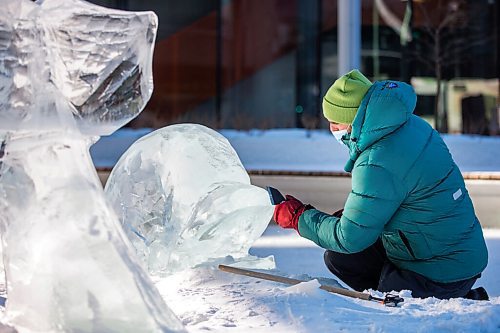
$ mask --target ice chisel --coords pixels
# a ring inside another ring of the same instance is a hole
[[[353,298],[356,298],[364,300],[378,302],[387,306],[395,307],[400,303],[405,300],[397,295],[390,294],[386,294],[384,298],[376,297],[366,293],[344,289],[326,285],[321,285],[319,288],[329,292]],[[218,267],[221,271],[241,275],[257,278],[272,281],[291,285],[295,285],[307,281],[303,280],[290,278],[259,272],[223,265],[221,263]]]

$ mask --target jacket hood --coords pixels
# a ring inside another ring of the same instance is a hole
[[[408,121],[414,110],[416,103],[416,95],[412,87],[404,82],[392,81],[378,81],[368,90],[361,103],[352,124],[352,129],[348,144],[350,151],[350,158],[345,167],[346,172],[351,171],[359,154],[384,137],[393,132]]]

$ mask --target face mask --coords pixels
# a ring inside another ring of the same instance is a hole
[[[342,130],[334,131],[332,131],[332,133],[335,138],[340,144],[344,145],[344,144],[342,140],[343,136],[347,134],[348,133],[346,129]]]

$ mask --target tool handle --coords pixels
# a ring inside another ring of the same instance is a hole
[[[291,285],[295,285],[307,281],[279,276],[270,274],[243,269],[224,265],[219,265],[218,268],[222,271],[240,275],[242,275],[262,279]],[[368,294],[364,293],[326,285],[321,285],[319,288],[332,293],[338,294],[349,297],[361,299],[366,300],[372,300],[372,296]]]

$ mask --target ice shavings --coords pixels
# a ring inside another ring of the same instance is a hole
[[[313,279],[313,280],[308,281],[297,284],[286,288],[286,292],[291,293],[298,294],[302,294],[315,295],[318,291],[321,286],[321,285],[317,279]]]

